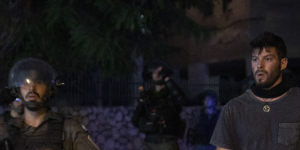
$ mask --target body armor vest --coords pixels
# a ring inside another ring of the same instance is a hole
[[[17,136],[16,134],[13,139],[11,139],[14,146],[13,150],[63,150],[63,137],[64,121],[52,120],[48,120],[47,123],[46,128],[44,131],[43,129],[39,130],[29,129],[33,127],[31,127],[25,128],[20,130],[21,135]]]

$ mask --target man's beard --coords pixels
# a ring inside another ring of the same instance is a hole
[[[29,101],[27,103],[25,100],[24,105],[28,110],[35,111],[37,111],[41,109],[46,107],[48,105],[44,102]]]
[[[37,111],[43,108],[45,108],[49,105],[48,104],[46,99],[41,99],[41,101],[39,102],[32,100],[34,101],[23,101],[25,107],[29,110],[33,111]],[[29,94],[35,94],[37,97],[41,98],[39,94],[35,92],[30,92],[24,97],[28,97]]]
[[[280,77],[281,73],[280,69],[280,65],[279,68],[278,68],[275,70],[270,74],[269,75],[265,82],[262,82],[260,83],[256,80],[258,79],[255,79],[256,83],[256,86],[262,88],[266,89],[271,87]],[[264,72],[268,75],[269,74],[265,71],[262,72]]]

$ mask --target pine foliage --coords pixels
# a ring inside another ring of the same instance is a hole
[[[3,0],[0,4],[0,59],[1,63],[12,64],[15,60],[25,57],[38,57],[48,61],[60,70],[80,71],[99,66],[104,73],[110,75],[134,71],[133,54],[142,55],[146,59],[151,59],[155,57],[165,57],[168,53],[172,52],[172,46],[166,42],[169,37],[180,34],[185,35],[193,34],[203,37],[208,35],[209,30],[196,24],[185,15],[186,9],[193,7],[197,7],[206,15],[211,15],[213,8],[213,4],[211,0]]]

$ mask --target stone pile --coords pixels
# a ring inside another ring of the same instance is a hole
[[[82,123],[88,130],[92,138],[99,146],[103,150],[142,150],[142,143],[145,136],[144,134],[139,132],[131,123],[131,117],[134,111],[134,107],[127,107],[121,106],[119,107],[76,107],[59,109],[53,108],[54,111],[60,112],[68,116],[71,116],[75,119]],[[182,117],[187,119],[185,120],[190,122],[193,112],[199,109],[198,107],[185,107],[182,113]],[[185,137],[184,139],[179,140],[180,147],[183,149],[187,148]]]
[[[88,131],[95,142],[97,144],[104,150],[137,150],[141,149],[141,145],[145,134],[139,133],[138,129],[134,127],[131,123],[131,118],[134,107],[131,107],[80,107],[72,108],[65,108],[60,110],[54,109],[56,111],[63,113],[68,116],[72,116],[75,119],[82,123],[88,130]]]

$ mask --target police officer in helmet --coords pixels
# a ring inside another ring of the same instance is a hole
[[[55,94],[56,88],[56,72],[51,66],[42,60],[33,58],[19,60],[11,69],[9,75],[9,86],[13,91],[14,94],[21,99],[24,105],[24,117],[18,121],[15,121],[18,123],[8,125],[8,131],[12,130],[16,131],[12,133],[8,132],[8,138],[13,145],[11,149],[18,150],[28,149],[29,150],[99,150],[98,146],[92,141],[87,132],[82,126],[72,119],[63,117],[62,115],[52,112],[48,104],[48,103]]]
[[[185,128],[185,123],[180,119],[181,106],[184,101],[185,97],[183,93],[180,89],[170,77],[172,71],[165,64],[161,62],[156,61],[152,62],[144,67],[144,80],[152,80],[153,84],[154,84],[151,88],[141,92],[137,106],[132,117],[132,121],[133,125],[137,127],[142,132],[146,134],[145,141],[143,147],[144,150],[179,150],[177,139],[181,137]]]

